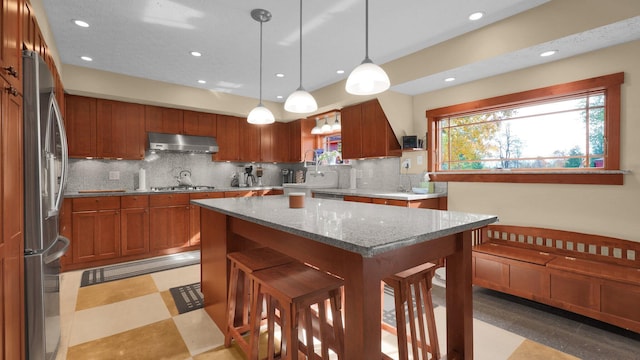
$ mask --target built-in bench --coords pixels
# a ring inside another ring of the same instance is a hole
[[[570,311],[640,333],[640,243],[616,238],[558,230],[530,227],[502,225],[490,225],[474,232],[473,261],[473,284],[479,286],[507,293]]]

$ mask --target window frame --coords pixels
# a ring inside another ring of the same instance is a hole
[[[426,111],[429,144],[428,155],[428,168],[432,181],[532,183],[591,184],[622,185],[624,172],[620,168],[620,126],[621,104],[621,86],[624,82],[624,72],[612,74],[505,95],[453,105]],[[559,169],[541,170],[524,169],[459,171],[455,170],[447,171],[438,171],[436,162],[439,145],[438,123],[442,118],[460,116],[473,113],[495,111],[504,108],[547,101],[590,92],[598,90],[604,91],[606,99],[605,126],[605,167],[601,169],[593,168],[586,168],[566,170]]]

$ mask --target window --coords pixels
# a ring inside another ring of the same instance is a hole
[[[427,111],[430,141],[434,145],[430,150],[429,168],[437,181],[476,181],[622,184],[622,174],[619,170],[619,139],[620,85],[623,81],[623,73],[595,78]]]

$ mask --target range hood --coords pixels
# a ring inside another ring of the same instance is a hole
[[[149,149],[153,151],[185,152],[196,153],[214,153],[218,152],[218,145],[216,139],[212,137],[162,133],[148,132],[149,145]]]

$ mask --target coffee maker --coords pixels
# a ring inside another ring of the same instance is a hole
[[[244,180],[245,186],[251,187],[255,185],[255,178],[253,174],[252,175],[253,170],[253,166],[251,165],[246,165],[245,168]]]
[[[282,174],[282,184],[291,183],[293,182],[293,171],[292,169],[288,169],[284,168],[281,170]]]

